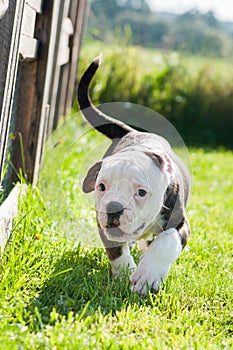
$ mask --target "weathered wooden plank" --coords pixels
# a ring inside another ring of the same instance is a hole
[[[26,0],[26,3],[37,12],[41,12],[42,10],[42,4],[43,0]]]
[[[66,98],[63,111],[60,110],[60,115],[64,115],[68,112],[72,105],[75,96],[74,92],[75,88],[75,83],[77,79],[77,65],[80,49],[83,31],[85,27],[86,14],[88,5],[88,1],[84,0],[79,0],[78,3],[76,1],[72,1],[72,5],[70,9],[70,17],[73,23],[74,27],[74,32],[72,40],[72,44],[71,57],[69,73],[66,90]]]
[[[49,55],[53,58],[53,52],[50,52],[50,45],[52,38],[51,29],[52,17],[54,2],[58,4],[57,0],[43,1],[43,9],[42,13],[37,15],[35,31],[35,39],[39,40],[38,60],[30,61],[20,61],[19,65],[16,88],[17,92],[14,101],[14,118],[15,122],[13,132],[16,138],[12,140],[11,151],[12,155],[11,162],[13,165],[8,172],[8,180],[11,184],[17,181],[17,171],[23,168],[23,174],[29,181],[33,181],[34,175],[38,173],[45,135],[44,131],[48,115],[47,110],[48,99],[46,95],[48,88],[48,65]]]
[[[2,204],[0,207],[0,249],[1,253],[3,252],[6,244],[10,237],[12,230],[12,226],[13,220],[16,216],[18,212],[18,204],[19,202],[25,194],[27,189],[27,185],[21,185],[17,184],[6,199]]]
[[[51,107],[50,111],[50,115],[48,127],[48,134],[51,134],[54,125],[54,121],[57,117],[57,106],[60,101],[61,97],[59,93],[59,84],[61,83],[60,76],[61,66],[57,64],[60,39],[60,31],[62,24],[63,18],[68,16],[70,0],[64,0],[59,7],[54,8],[54,25],[56,23],[56,34],[54,50],[54,58],[53,65],[51,70],[52,78],[50,89],[49,99]],[[54,32],[55,34],[55,29]]]
[[[19,42],[21,30],[21,25],[24,6],[24,1],[10,0],[8,9],[3,17],[0,21],[0,61],[0,101],[0,161],[0,182],[1,184],[4,164],[7,141],[11,116],[13,96],[14,92],[18,63]]]
[[[84,22],[86,17],[85,15],[87,3],[86,0],[81,0],[77,1],[66,1],[66,6],[63,12],[63,24],[67,17],[72,24],[73,28],[73,34],[69,36],[68,49],[65,50],[66,57],[64,57],[63,65],[59,67],[59,60],[57,63],[55,75],[54,79],[53,92],[51,106],[51,111],[49,124],[49,128],[48,132],[51,133],[54,128],[56,128],[58,121],[60,117],[66,115],[72,106],[73,100],[76,77],[77,68],[77,64],[81,42],[81,39]],[[69,57],[69,61],[65,63]]]
[[[50,96],[53,82],[54,82],[54,70],[56,66],[57,52],[57,37],[59,29],[59,13],[61,13],[63,9],[64,2],[53,1],[52,15],[51,20],[51,27],[49,49],[47,59],[47,65],[45,81],[44,80],[43,98],[41,110],[41,121],[38,132],[37,147],[35,157],[35,161],[33,177],[32,181],[34,185],[38,180],[38,176],[43,154],[43,149],[45,138],[47,137],[48,121],[51,111],[51,100]]]
[[[61,66],[69,62],[70,56],[70,48],[69,43],[70,35],[73,34],[73,25],[71,19],[67,17],[64,17],[62,21],[61,28],[59,45],[58,52],[57,65],[60,66]]]
[[[36,39],[29,37],[23,34],[21,35],[20,48],[20,58],[24,60],[26,59],[29,60],[36,59],[37,56],[38,42]]]
[[[38,11],[33,8],[26,2],[25,4],[22,22],[21,30],[20,47],[19,52],[20,50],[20,58],[24,60],[29,60],[36,59],[38,46],[38,42],[34,37],[37,12]]]
[[[8,8],[9,4],[9,0],[2,0],[0,3],[0,19],[4,16]]]
[[[24,9],[23,18],[22,20],[21,33],[32,38],[34,37],[35,26],[36,18],[36,10],[35,10],[32,8],[26,3]]]

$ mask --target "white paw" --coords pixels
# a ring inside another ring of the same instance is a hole
[[[160,286],[166,278],[168,273],[169,267],[170,266],[164,266],[157,264],[152,264],[152,260],[147,258],[149,257],[144,256],[142,260],[140,262],[137,268],[133,273],[130,278],[132,285],[131,289],[132,291],[142,295],[147,295],[148,291],[152,291],[156,292],[159,290]]]
[[[112,267],[112,272],[113,276],[119,276],[129,271],[129,273],[131,273],[136,269],[137,265],[133,262],[130,261],[126,262],[124,260],[123,264],[122,262],[119,264],[115,262],[115,264],[113,263],[111,263]]]
[[[114,276],[118,276],[128,271],[131,273],[134,271],[137,266],[136,265],[131,255],[130,254],[128,246],[124,246],[126,247],[122,247],[122,255],[118,258],[112,261],[111,262],[112,269],[112,273]]]
[[[131,276],[132,291],[143,295],[147,294],[148,290],[154,291],[158,291],[160,286],[166,278],[168,274],[171,264],[177,259],[180,254],[182,250],[180,239],[178,233],[176,229],[170,229],[161,233],[156,237],[142,257],[137,268]]]

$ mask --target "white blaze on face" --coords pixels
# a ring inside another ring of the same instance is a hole
[[[151,158],[142,152],[138,151],[125,151],[104,159],[101,169],[96,180],[95,197],[98,221],[103,230],[107,227],[108,216],[106,210],[108,203],[113,202],[119,202],[124,208],[123,214],[119,218],[119,228],[125,235],[118,240],[123,241],[128,241],[140,238],[148,227],[155,219],[159,213],[163,204],[164,194],[168,185],[168,179]],[[113,236],[112,240],[115,240]]]

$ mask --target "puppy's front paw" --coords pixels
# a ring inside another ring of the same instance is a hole
[[[122,255],[118,258],[114,260],[111,261],[112,270],[112,274],[115,276],[119,276],[129,270],[130,274],[135,270],[136,266],[132,256],[130,255],[128,247],[123,247],[122,250]]]
[[[117,265],[112,263],[112,274],[114,277],[118,277],[125,274],[126,273],[128,273],[128,277],[136,268],[137,267],[135,263],[134,262],[132,263]]]
[[[130,280],[131,280],[132,285],[131,290],[138,293],[142,295],[147,295],[148,291],[152,291],[156,292],[159,290],[160,286],[166,278],[168,273],[169,267],[162,266],[161,264],[156,264],[156,265],[146,257],[144,257],[140,262],[137,268],[131,276]]]

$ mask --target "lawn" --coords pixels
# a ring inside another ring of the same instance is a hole
[[[130,292],[130,286],[127,278],[113,280],[110,275],[110,266],[99,240],[94,218],[93,201],[81,192],[80,185],[85,172],[89,165],[98,158],[99,151],[106,147],[105,140],[82,124],[80,117],[74,114],[61,126],[48,142],[38,188],[29,188],[26,198],[20,204],[19,214],[15,221],[12,238],[1,258],[0,313],[0,349],[229,349],[233,348],[233,292],[232,250],[233,236],[233,182],[232,173],[233,155],[232,151],[216,150],[191,149],[190,154],[193,176],[193,189],[188,211],[192,229],[192,234],[186,248],[171,270],[169,276],[158,294],[143,298]],[[133,251],[136,261],[139,256],[136,246]]]

